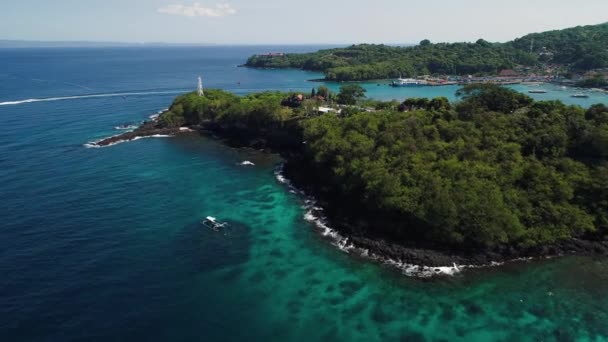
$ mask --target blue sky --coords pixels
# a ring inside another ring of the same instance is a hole
[[[399,0],[353,0],[347,1],[311,0],[68,0],[2,0],[0,7],[0,39],[35,40],[70,40],[136,42],[208,43],[233,44],[286,44],[325,43],[336,44],[368,42],[373,43],[412,43],[427,38],[435,42],[472,41],[482,37],[491,41],[506,41],[527,33],[587,24],[596,24],[608,21],[608,0],[511,0],[507,1],[473,0],[427,0],[421,1]]]

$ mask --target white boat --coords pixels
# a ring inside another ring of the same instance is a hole
[[[574,94],[570,97],[577,98],[589,98],[589,95],[582,93],[577,93],[575,94]]]
[[[222,223],[218,222],[216,218],[211,216],[207,216],[204,220],[201,221],[202,224],[209,228],[213,230],[218,231],[227,225],[226,221]]]
[[[421,80],[409,78],[399,78],[391,83],[392,88],[393,87],[417,87],[424,86],[428,85],[428,82],[424,80]]]

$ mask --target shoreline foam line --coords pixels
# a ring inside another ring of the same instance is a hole
[[[114,93],[100,94],[80,95],[59,97],[43,98],[38,98],[28,99],[13,101],[0,102],[0,106],[15,105],[38,102],[45,102],[58,101],[79,99],[96,98],[112,97],[127,96],[150,95],[175,94],[179,94],[184,92],[184,90],[178,90],[174,91],[161,91],[139,92]]]

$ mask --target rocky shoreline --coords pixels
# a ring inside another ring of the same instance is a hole
[[[192,132],[192,130],[188,129],[171,128],[163,127],[159,124],[158,119],[154,119],[151,121],[146,121],[134,130],[129,131],[86,144],[92,147],[104,147],[123,142],[135,140],[142,138],[160,136],[174,136],[181,133]]]

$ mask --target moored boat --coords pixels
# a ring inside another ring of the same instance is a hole
[[[424,86],[428,85],[428,82],[424,80],[421,80],[409,78],[400,78],[398,79],[393,81],[391,84],[392,87],[417,87]]]

